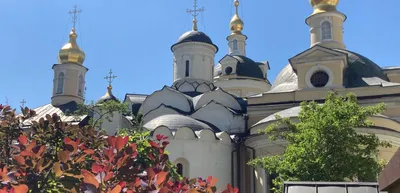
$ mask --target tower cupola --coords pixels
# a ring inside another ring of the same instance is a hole
[[[65,104],[73,101],[77,103],[83,103],[85,95],[86,84],[85,79],[86,73],[88,70],[83,64],[85,57],[85,53],[81,50],[77,44],[77,35],[75,26],[77,19],[78,14],[82,12],[81,10],[78,10],[76,4],[73,11],[68,12],[73,15],[72,19],[73,23],[73,27],[69,35],[69,41],[61,49],[58,54],[58,64],[53,65],[54,76],[53,83],[53,92],[51,100],[52,105],[57,106]]]
[[[77,43],[77,39],[78,35],[76,33],[75,27],[74,29],[73,27],[69,35],[69,42],[67,43],[60,49],[58,57],[59,61],[59,63],[64,64],[77,64],[82,65],[85,59],[85,54],[80,48]]]
[[[316,45],[320,45],[326,47],[336,49],[334,48],[345,49],[345,46],[343,38],[343,25],[346,19],[346,15],[336,10],[340,0],[308,0],[313,8],[313,12],[306,20],[307,26],[308,24],[310,28],[311,42],[311,47]]]

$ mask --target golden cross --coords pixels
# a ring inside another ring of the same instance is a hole
[[[193,10],[191,9],[187,9],[187,13],[191,14],[194,17],[193,22],[194,26],[193,24],[193,30],[197,31],[197,16],[198,16],[200,12],[204,12],[205,11],[204,7],[202,7],[198,9],[197,6],[197,0],[194,0]]]
[[[24,107],[26,103],[27,102],[23,99],[20,103],[21,103],[21,107]]]
[[[113,75],[111,74],[113,74],[112,69],[110,69],[109,74],[110,75],[103,78],[106,79],[109,84],[110,87],[113,81],[113,79],[117,78],[117,76]]]
[[[78,10],[77,8],[79,7],[76,5],[73,6],[74,10],[70,10],[68,13],[72,15],[73,14],[72,18],[73,26],[74,30],[76,25],[76,24],[78,16],[78,14],[79,14],[83,11],[80,9]]]

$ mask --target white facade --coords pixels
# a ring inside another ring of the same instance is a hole
[[[213,69],[214,65],[215,53],[217,52],[217,48],[211,44],[199,42],[186,42],[174,46],[172,49],[174,56],[174,82],[181,79],[186,78],[190,78],[201,79],[211,81],[213,80]]]
[[[227,184],[231,183],[232,177],[231,167],[232,157],[232,148],[231,139],[228,134],[224,132],[215,134],[215,133],[209,130],[205,130],[194,132],[191,128],[185,127],[180,128],[175,132],[171,132],[169,128],[165,127],[158,127],[153,133],[154,138],[158,133],[168,137],[169,144],[166,149],[170,153],[169,158],[172,163],[176,164],[182,164],[183,168],[183,177],[196,178],[200,176],[205,177],[212,176],[218,178],[217,188],[220,190],[225,189]]]

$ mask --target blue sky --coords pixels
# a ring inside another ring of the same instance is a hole
[[[57,61],[58,50],[68,41],[68,34],[72,26],[71,18],[67,13],[76,3],[83,11],[77,24],[78,42],[86,54],[85,66],[90,69],[86,78],[87,86],[87,101],[96,100],[105,93],[107,84],[103,77],[112,69],[118,77],[113,84],[114,95],[123,100],[126,93],[150,94],[154,91],[172,83],[172,55],[170,48],[182,33],[191,29],[191,17],[184,11],[194,5],[192,0],[147,0],[143,1],[121,0],[116,1],[94,0],[42,0],[38,1],[26,0],[2,0],[0,4],[0,43],[0,69],[1,75],[0,104],[6,102],[6,96],[13,107],[19,106],[22,99],[27,100],[27,106],[32,108],[49,103],[52,91],[53,72],[51,68]],[[307,0],[241,0],[240,15],[245,23],[244,33],[248,36],[247,55],[255,61],[269,61],[271,68],[268,74],[269,81],[273,82],[277,74],[288,62],[289,58],[310,47],[309,27],[305,23],[305,18],[313,11]],[[396,0],[375,1],[371,0],[341,0],[338,10],[349,16],[344,27],[344,37],[347,49],[363,54],[381,66],[399,65],[400,53],[399,23],[400,17],[397,13],[400,2]],[[216,58],[216,62],[228,52],[226,38],[229,33],[229,21],[234,11],[233,0],[199,0],[199,4],[207,10],[199,16],[199,30],[207,33],[219,48]]]

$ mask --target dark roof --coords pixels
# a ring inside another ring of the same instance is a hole
[[[264,65],[261,63],[257,63],[255,62],[251,59],[245,56],[231,56],[234,58],[238,61],[236,68],[236,74],[239,76],[250,77],[255,78],[264,79],[264,75],[262,71],[259,66],[260,65]]]
[[[349,88],[361,87],[370,86],[388,86],[397,85],[389,80],[381,67],[366,57],[354,52],[346,50],[338,49],[333,50],[338,51],[344,53],[348,55],[348,63],[345,69],[344,68],[343,81],[344,87]],[[288,92],[293,91],[298,89],[298,79],[297,75],[289,63],[278,75],[273,84],[270,93],[283,92]]]
[[[317,192],[324,193],[379,193],[378,187],[378,183],[358,182],[284,182],[284,193],[319,193]]]
[[[357,53],[346,50],[337,49],[335,50],[343,52],[347,54],[348,54],[348,64],[346,70],[345,68],[344,77],[344,83],[345,87],[351,88],[356,87],[361,87],[370,85],[370,83],[368,83],[363,79],[368,78],[378,78],[385,81],[389,82],[389,80],[386,75],[383,71],[381,67],[380,67],[375,63],[369,59]]]
[[[171,49],[176,45],[187,42],[198,42],[207,43],[213,45],[217,50],[218,53],[218,47],[214,44],[209,36],[202,32],[198,31],[191,30],[193,31],[189,31],[183,34],[174,45],[171,46]]]

